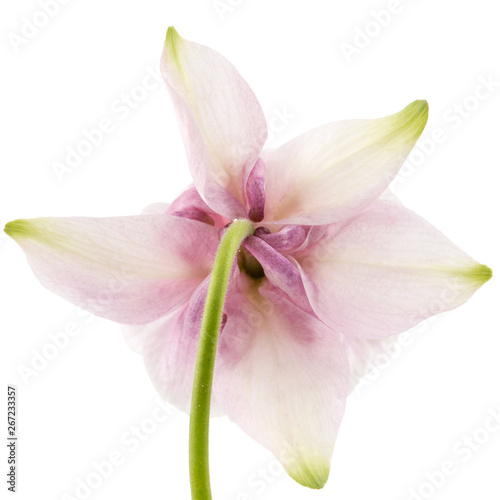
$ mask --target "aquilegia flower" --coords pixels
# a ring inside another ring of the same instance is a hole
[[[197,344],[211,270],[221,237],[235,218],[252,221],[255,233],[244,240],[232,270],[225,304],[214,374],[212,415],[225,414],[278,457],[290,476],[300,483],[313,488],[322,488],[328,477],[331,457],[353,376],[385,337],[396,335],[433,314],[462,305],[491,275],[491,269],[474,261],[425,220],[403,206],[387,189],[425,126],[428,108],[426,101],[415,101],[398,113],[381,119],[330,123],[303,134],[276,149],[262,150],[266,137],[265,117],[252,90],[228,61],[212,49],[184,40],[170,27],[162,58],[162,71],[176,109],[194,183],[171,204],[154,204],[138,216],[103,218],[43,218],[10,222],[5,229],[21,246],[41,284],[75,304],[98,315],[127,325],[126,340],[143,355],[147,371],[160,394],[182,410],[189,411]]]

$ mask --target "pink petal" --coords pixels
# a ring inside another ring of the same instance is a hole
[[[98,218],[43,218],[13,221],[6,226],[6,232],[16,240],[23,249],[35,274],[44,286],[71,302],[95,314],[121,323],[138,324],[151,322],[187,301],[196,288],[210,272],[212,260],[218,248],[217,230],[209,225],[187,219],[163,215],[141,215],[128,217]]]
[[[191,186],[182,193],[169,205],[168,209],[165,213],[169,215],[174,215],[189,218],[214,225],[219,229],[227,225],[231,221],[215,212],[202,199],[195,187]]]
[[[268,280],[286,294],[293,303],[305,311],[314,315],[314,313],[310,306],[308,298],[303,285],[301,275],[292,258],[289,260],[263,240],[252,235],[244,241],[244,247],[255,257],[262,267]]]
[[[386,200],[378,200],[365,211],[344,225],[339,224],[329,226],[325,235],[308,254],[296,258],[303,269],[304,285],[312,306],[318,316],[333,328],[351,336],[369,338],[381,337],[396,334],[406,330],[428,317],[454,308],[464,303],[481,285],[491,277],[491,270],[472,259],[429,223],[397,202]]]
[[[183,39],[173,28],[169,28],[161,61],[162,73],[175,105],[192,175],[195,185],[202,197],[212,209],[228,218],[245,217],[243,180],[249,170],[253,168],[267,136],[267,125],[261,108],[253,92],[231,63],[212,49]]]
[[[200,211],[210,214],[214,213],[212,209],[205,203],[194,186],[192,184],[186,189],[170,204],[169,209],[169,215],[173,215],[177,212],[183,210],[187,208],[195,208]]]
[[[265,201],[265,166],[262,160],[259,158],[250,172],[245,182],[245,186],[246,204],[249,208],[248,217],[252,222],[259,222],[264,219]]]
[[[271,246],[276,250],[280,252],[292,252],[300,249],[307,239],[311,227],[294,225],[287,225],[282,227],[279,231],[272,233],[268,230],[264,231],[260,235],[258,231],[256,231],[256,236],[258,233],[260,238]]]
[[[161,397],[185,413],[189,413],[190,409],[195,364],[202,317],[210,276],[199,285],[189,302],[167,315],[145,325],[123,325],[125,339],[132,348],[143,355],[146,370],[155,388]],[[212,396],[211,411],[211,416],[220,416],[224,414],[216,398]]]
[[[273,222],[310,225],[329,224],[344,220],[360,212],[384,191],[395,176],[420,135],[426,123],[428,107],[426,101],[415,101],[400,112],[384,118],[373,120],[355,120],[331,123],[307,132],[276,149],[263,151],[261,155],[266,167],[266,205],[265,222]]]
[[[325,325],[292,304],[279,292],[268,283],[257,289],[244,275],[240,275],[239,285],[229,291],[226,308],[227,322],[221,335],[214,380],[214,392],[229,416],[253,438],[271,451],[281,462],[290,476],[301,484],[314,488],[321,488],[327,480],[335,441],[344,410],[348,372],[346,353],[341,340]]]

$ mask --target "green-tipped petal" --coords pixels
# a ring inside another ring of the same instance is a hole
[[[383,126],[380,127],[381,139],[385,138],[384,136],[390,137],[390,141],[396,144],[400,141],[407,141],[411,149],[425,128],[428,117],[428,103],[424,100],[416,100],[399,112],[395,114],[380,120],[387,128],[387,132],[385,132]]]
[[[481,286],[492,278],[493,272],[487,265],[478,264],[466,269],[457,271],[457,275],[467,279],[470,283],[472,287],[477,288]]]
[[[45,287],[78,306],[103,317],[126,324],[141,324],[153,321],[188,300],[195,289],[211,271],[212,258],[218,246],[217,230],[213,226],[189,219],[164,215],[142,215],[127,217],[99,218],[72,217],[68,218],[41,218],[11,221],[6,226],[4,231],[21,246],[36,276]]]
[[[267,136],[267,127],[265,117],[254,93],[232,64],[215,51],[202,45],[185,40],[171,27],[167,32],[161,63],[162,74],[173,99],[195,186],[206,203],[218,213],[229,218],[246,217],[248,210],[245,206],[245,180],[258,158]]]
[[[287,472],[295,481],[304,486],[314,489],[319,489],[323,488],[327,481],[330,473],[330,461],[326,461],[324,457],[310,457],[306,456],[299,461],[293,463],[288,467]]]
[[[228,292],[226,311],[227,321],[221,334],[219,348],[221,353],[216,362],[214,382],[214,394],[231,419],[278,458],[289,475],[300,484],[315,489],[322,488],[328,479],[331,459],[346,400],[349,371],[348,362],[343,339],[311,315],[286,300],[283,294],[267,281],[257,289],[248,286],[245,275],[241,275]]]
[[[165,46],[170,50],[172,54],[175,54],[177,50],[177,45],[182,42],[182,38],[177,31],[173,26],[170,26],[167,30],[165,42]]]
[[[427,121],[428,107],[426,101],[415,101],[398,113],[376,120],[355,120],[330,123],[307,132],[274,150],[263,151],[262,158],[266,166],[266,222],[301,224],[327,224],[345,220],[359,213],[384,192],[397,173],[419,137]]]
[[[456,308],[468,300],[480,286],[490,279],[492,272],[487,266],[480,264],[454,244],[428,222],[395,200],[379,199],[361,214],[344,226],[334,225],[328,227],[323,238],[306,258],[298,260],[302,266],[305,289],[314,310],[319,317],[333,328],[339,329],[349,337],[379,338],[400,333],[433,315]]]
[[[165,49],[167,52],[171,61],[176,64],[179,71],[182,71],[182,66],[180,57],[179,53],[180,47],[183,41],[182,37],[181,37],[173,26],[170,26],[167,31],[165,42]]]
[[[44,234],[43,232],[34,221],[37,219],[18,219],[5,224],[4,232],[15,240],[26,238],[30,238],[38,240],[44,240]]]

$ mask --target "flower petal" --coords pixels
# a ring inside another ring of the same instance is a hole
[[[263,151],[261,155],[266,167],[266,222],[274,222],[312,225],[333,223],[344,220],[358,213],[381,194],[395,176],[420,135],[427,121],[428,107],[426,101],[415,101],[398,113],[384,118],[372,120],[357,120],[337,122],[322,126],[305,133],[276,149]]]
[[[18,242],[23,249],[36,276],[45,287],[69,301],[95,314],[121,323],[138,324],[152,321],[187,301],[196,288],[210,272],[211,262],[218,248],[217,230],[211,226],[196,221],[165,215],[141,215],[126,217],[98,218],[43,218],[13,221],[6,226],[5,231]]]
[[[227,225],[230,221],[230,220],[214,212],[203,200],[194,186],[190,186],[175,199],[169,206],[165,214],[190,218],[196,220],[214,225],[216,228],[220,229]]]
[[[227,322],[220,338],[218,357],[216,361],[214,381],[214,392],[229,416],[253,438],[272,452],[281,462],[291,477],[301,484],[313,488],[322,488],[328,477],[332,452],[344,410],[348,377],[348,366],[344,345],[337,335],[317,319],[291,304],[283,295],[268,283],[257,289],[250,283],[245,287],[246,276],[240,275],[239,291],[233,289],[229,292],[226,306]]]
[[[245,197],[243,181],[248,171],[253,168],[267,136],[267,125],[261,108],[252,90],[233,66],[221,55],[209,48],[183,39],[171,26],[167,33],[161,64],[162,73],[175,105],[194,183],[202,197],[213,210],[229,218],[246,217],[246,211],[243,207]]]
[[[303,282],[313,308],[318,316],[333,328],[339,329],[345,334],[358,337],[373,338],[396,334],[406,330],[432,315],[455,308],[465,302],[491,275],[491,269],[476,262],[425,220],[399,203],[386,200],[378,200],[365,211],[347,223],[328,226],[326,234],[307,255],[297,259],[303,270]]]
[[[276,286],[287,295],[290,300],[297,306],[309,313],[314,315],[304,288],[299,270],[294,264],[292,258],[289,260],[260,238],[252,236],[245,240],[243,244],[246,249],[254,256],[261,265],[264,271],[266,278],[270,280],[272,284]]]
[[[307,226],[291,225],[285,225],[278,231],[274,233],[269,232],[269,230],[260,232],[256,231],[260,238],[271,246],[276,250],[280,252],[292,252],[300,249],[303,244],[305,243],[311,228]]]
[[[249,208],[248,213],[248,218],[254,222],[259,222],[263,220],[265,208],[265,166],[262,160],[259,158],[252,169],[249,173],[246,180],[244,181],[245,187],[246,204]]]
[[[210,275],[197,288],[189,302],[167,315],[145,325],[123,325],[124,338],[129,346],[143,356],[146,370],[155,388],[161,397],[185,413],[189,413],[190,408],[196,358],[204,305],[210,279]],[[220,416],[224,414],[216,398],[213,395],[211,403],[211,416]]]
[[[127,343],[143,356],[146,370],[155,388],[161,397],[182,411],[189,413],[197,343],[197,339],[183,334],[183,317],[188,305],[186,305],[150,323],[143,325],[123,325],[124,336]]]

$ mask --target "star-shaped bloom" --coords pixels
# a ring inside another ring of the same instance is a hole
[[[172,27],[168,32],[161,63],[163,76],[173,99],[194,183],[170,204],[155,204],[138,216],[103,218],[43,218],[10,222],[5,229],[21,246],[41,284],[73,303],[103,317],[125,324],[126,340],[143,355],[147,371],[160,394],[182,410],[189,411],[197,343],[211,269],[223,231],[236,217],[253,221],[255,233],[244,241],[235,263],[228,288],[214,374],[212,414],[228,416],[279,459],[291,477],[303,485],[320,489],[328,478],[332,453],[348,394],[353,384],[352,376],[385,337],[399,334],[433,314],[454,308],[465,302],[491,275],[491,270],[472,259],[430,224],[404,206],[386,190],[426,125],[428,107],[426,101],[415,101],[396,114],[379,119],[336,122],[313,129],[275,149],[263,150],[267,128],[263,112],[251,88],[223,56],[204,46],[183,40]]]

